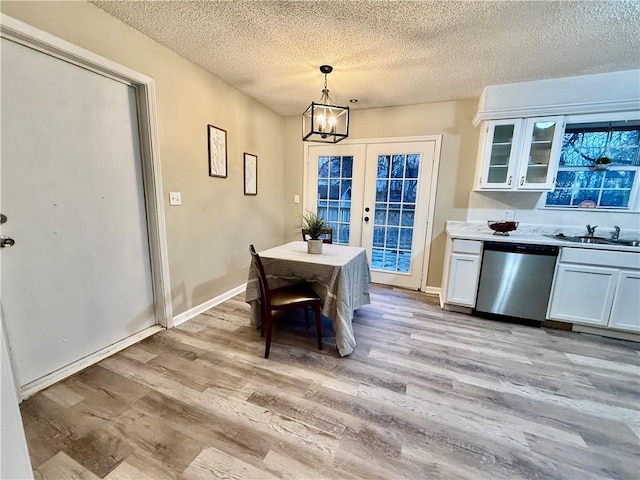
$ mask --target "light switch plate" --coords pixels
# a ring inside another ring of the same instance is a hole
[[[178,206],[182,204],[181,199],[181,192],[171,192],[170,191],[169,196],[170,205],[174,206]]]
[[[300,197],[297,193],[295,196],[294,194],[294,204],[299,204],[300,202]]]

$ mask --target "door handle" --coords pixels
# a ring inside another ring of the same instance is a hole
[[[10,247],[14,245],[15,244],[15,240],[9,237],[5,236],[0,236],[0,248]]]

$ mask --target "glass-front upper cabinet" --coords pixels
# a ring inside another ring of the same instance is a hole
[[[480,181],[480,189],[511,189],[515,183],[514,177],[517,173],[517,163],[520,157],[519,144],[521,137],[522,122],[517,120],[488,121],[485,130],[484,147],[483,152],[484,166]]]
[[[522,119],[499,120],[486,122],[480,149],[481,172],[478,186],[479,190],[512,190],[549,191],[553,189],[557,170],[563,131],[563,117],[545,117]]]
[[[524,127],[522,154],[519,169],[518,189],[540,191],[553,190],[556,176],[561,148],[563,129],[563,117],[547,117],[526,119]]]

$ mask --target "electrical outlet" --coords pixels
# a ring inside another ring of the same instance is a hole
[[[182,204],[181,201],[181,192],[170,192],[169,195],[170,205],[174,206],[178,206]]]
[[[514,220],[515,216],[515,210],[504,210],[502,214],[502,220],[510,221]]]

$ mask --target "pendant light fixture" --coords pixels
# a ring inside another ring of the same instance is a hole
[[[320,101],[318,103],[312,102],[303,115],[303,141],[308,141],[330,143],[336,143],[348,137],[349,125],[349,107],[344,107],[334,104],[329,95],[329,91],[327,87],[327,75],[332,72],[333,67],[328,65],[322,65],[320,68],[321,73],[324,74],[324,87]]]

